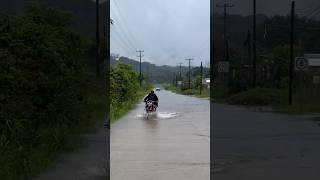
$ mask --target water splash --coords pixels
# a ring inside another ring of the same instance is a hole
[[[158,120],[165,119],[170,119],[178,116],[178,113],[176,112],[155,112],[157,113],[153,113],[149,114],[149,116],[145,113],[140,113],[136,114],[136,118],[139,119],[144,119],[148,117],[154,119],[160,119]]]
[[[178,113],[174,112],[169,113],[171,112],[158,112],[156,117],[159,119],[168,119],[173,118],[178,116]]]

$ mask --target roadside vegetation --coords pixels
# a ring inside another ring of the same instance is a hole
[[[73,150],[81,142],[80,135],[94,129],[97,125],[101,125],[105,117],[107,98],[105,88],[105,80],[103,76],[97,78],[95,73],[94,44],[93,39],[74,30],[70,25],[71,15],[67,12],[47,7],[35,2],[30,2],[21,16],[0,15],[0,82],[1,86],[0,99],[0,179],[6,179],[15,180],[26,179],[44,170],[49,164],[53,162],[60,152]],[[111,76],[112,120],[117,119],[126,113],[151,87],[146,85],[142,89],[138,85],[138,75],[127,65],[120,64],[111,67]],[[101,71],[103,68],[103,60],[107,54],[101,52]]]
[[[314,81],[319,75],[319,67],[314,67],[310,66],[308,70],[304,71],[293,71],[293,93],[292,105],[288,105],[289,101],[288,93],[289,85],[290,44],[290,37],[288,31],[291,20],[290,16],[284,16],[278,15],[270,17],[261,14],[257,23],[257,40],[256,75],[256,83],[253,87],[253,71],[252,66],[253,61],[252,46],[252,32],[247,32],[252,23],[250,16],[230,15],[228,24],[230,28],[228,33],[230,44],[233,44],[229,48],[229,73],[218,72],[218,63],[226,59],[224,38],[219,35],[223,33],[223,23],[221,14],[217,14],[213,17],[217,23],[215,31],[215,51],[214,58],[217,63],[214,69],[214,79],[213,100],[236,105],[255,106],[269,106],[278,111],[293,113],[301,113],[320,112],[320,105],[319,82]],[[296,30],[294,36],[295,40],[294,49],[294,57],[301,57],[309,53],[320,54],[320,49],[318,45],[320,41],[320,36],[319,31],[313,31],[312,29],[319,26],[320,22],[317,18],[303,17],[299,15],[295,18]]]
[[[0,179],[25,179],[43,170],[48,164],[54,160],[58,153],[72,148],[74,142],[78,140],[76,134],[83,133],[103,120],[105,111],[106,99],[105,87],[103,78],[96,78],[92,64],[91,50],[93,44],[90,39],[78,33],[69,27],[71,15],[69,13],[46,7],[36,3],[30,3],[22,16],[16,16],[0,15],[0,31],[1,35],[0,44],[0,82],[1,86],[0,99],[0,175]]]
[[[167,90],[172,91],[172,92],[184,95],[187,95],[194,96],[202,98],[206,98],[210,97],[210,90],[208,88],[204,87],[202,90],[201,95],[200,93],[200,89],[194,89],[196,88],[190,89],[184,89],[171,84],[164,84],[163,87]]]
[[[132,67],[128,65],[124,64],[119,64],[112,66],[111,71],[111,111],[112,115],[111,118],[111,122],[115,121],[127,113],[131,109],[145,96],[152,87],[151,85],[147,84],[140,87],[138,82],[139,78],[137,73],[133,71]]]
[[[230,104],[237,105],[244,105],[255,106],[260,105],[258,106],[278,105],[285,104],[287,96],[286,95],[288,94],[283,91],[275,89],[261,88],[256,88],[241,92],[230,97],[225,100]]]

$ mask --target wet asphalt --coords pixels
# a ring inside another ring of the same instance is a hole
[[[210,175],[209,159],[210,155],[210,137],[209,102],[208,100],[175,94],[167,91],[156,92],[159,98],[159,107],[156,114],[152,115],[147,119],[143,109],[144,105],[140,103],[137,108],[119,121],[113,124],[111,128],[111,180],[173,180],[182,179],[186,180],[205,179],[209,179]]]
[[[166,91],[156,92],[160,99],[158,112],[146,120],[144,113],[143,103],[139,103],[136,108],[111,126],[110,138],[111,160],[111,180],[209,180],[210,137],[209,100],[180,95]],[[282,114],[271,112],[263,112],[255,108],[249,108],[218,104],[214,104],[213,137],[213,144],[212,155],[214,159],[214,180],[319,180],[320,174],[320,130],[319,121],[314,121],[318,115],[306,115],[302,116]],[[107,157],[107,132],[102,126],[95,131],[83,136],[83,143],[81,147],[74,151],[62,154],[49,168],[34,179],[39,180],[99,180],[106,179]]]
[[[319,115],[306,115],[302,116],[294,115],[290,115],[268,112],[262,112],[253,108],[247,108],[216,104],[214,107],[214,133],[213,144],[214,142],[213,155],[215,160],[214,177],[215,180],[316,180],[320,180],[320,130],[319,123],[313,120]]]

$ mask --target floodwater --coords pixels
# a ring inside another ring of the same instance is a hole
[[[313,116],[320,116],[318,115],[294,115],[266,112],[262,112],[259,110],[220,104],[214,104],[214,119],[213,124],[214,128],[212,141],[213,145],[214,171],[214,180],[299,180],[303,179],[308,180],[319,180],[320,174],[320,129],[317,121],[312,120]]]
[[[115,123],[111,126],[110,144],[111,148],[111,180],[174,180],[178,179],[191,180],[197,179],[202,180],[209,179],[210,175],[210,122],[209,117],[210,113],[209,100],[175,94],[168,91],[155,92],[159,98],[159,105],[157,112],[146,118],[144,111],[144,103],[138,104],[136,108],[123,118]]]
[[[259,110],[221,104],[214,104],[213,138],[209,136],[210,132],[209,121],[209,100],[175,94],[167,91],[157,92],[160,100],[158,111],[147,119],[144,113],[144,104],[140,102],[134,110],[111,126],[110,142],[111,154],[111,180],[209,180],[210,141],[213,141],[214,175],[214,180],[282,180],[286,179],[295,180],[318,180],[320,176],[320,143],[319,114],[302,116],[265,112]],[[83,180],[100,180],[107,179],[106,171],[109,163],[107,158],[108,134],[102,125],[95,131],[82,136],[83,142],[81,147],[75,151],[64,153],[46,171],[34,178],[37,180],[68,180],[72,179]]]

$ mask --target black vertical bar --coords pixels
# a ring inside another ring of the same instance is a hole
[[[214,1],[216,0],[211,0],[210,3],[210,180],[213,180],[214,178],[214,155],[213,157],[214,151],[213,133],[214,127],[213,128],[214,114],[214,108],[213,97],[214,93],[213,88],[214,90],[214,67],[215,63],[214,60],[215,56],[214,51],[214,24],[213,20],[214,8]]]
[[[292,94],[293,78],[294,54],[294,32],[295,14],[295,1],[292,1],[291,14],[291,19],[290,42],[290,56],[289,73],[289,105],[292,105]]]
[[[106,170],[106,176],[107,176],[106,180],[110,180],[110,128],[111,116],[110,105],[111,101],[110,92],[110,23],[111,25],[110,18],[110,0],[107,0],[106,3],[106,9],[105,13],[106,19],[106,23],[104,20],[103,22],[106,28],[105,29],[106,33],[105,31],[106,37],[105,36],[106,43],[106,50],[105,48],[106,54],[105,67],[106,91],[107,95],[106,96],[106,112],[105,127],[107,130],[107,145]]]

